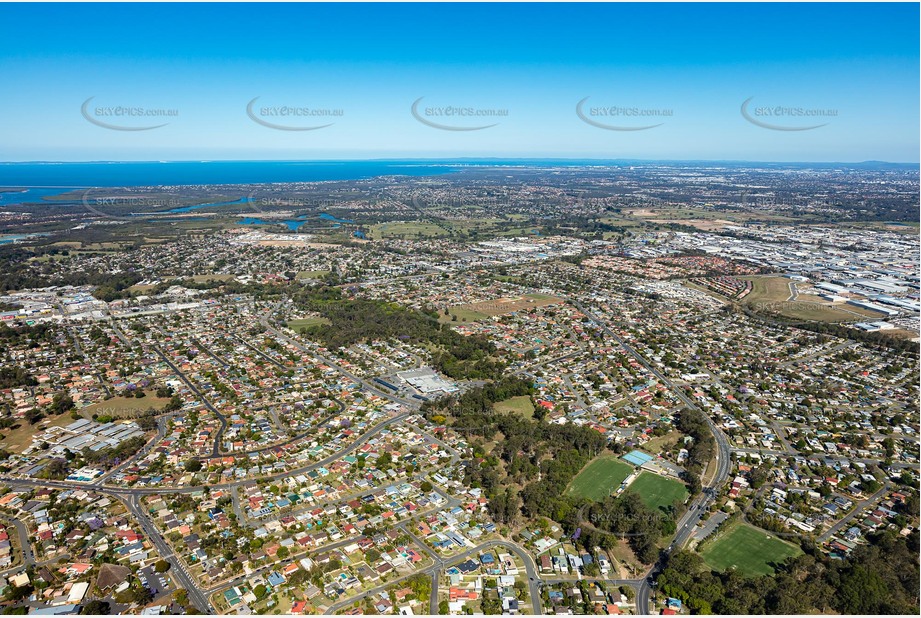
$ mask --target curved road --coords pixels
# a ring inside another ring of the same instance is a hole
[[[539,587],[539,576],[535,565],[529,554],[513,543],[499,540],[491,540],[445,559],[440,558],[434,565],[401,577],[333,604],[324,613],[333,614],[366,597],[389,588],[398,582],[420,574],[428,574],[437,573],[450,566],[492,547],[503,547],[516,555],[523,562],[529,581],[529,591],[534,615],[542,615]]]
[[[663,555],[640,582],[637,598],[637,613],[646,615],[650,613],[649,596],[655,577],[662,567],[666,556],[676,549],[680,549],[688,540],[702,516],[728,479],[731,469],[731,455],[728,439],[706,412],[700,409],[681,389],[677,387],[663,374],[649,363],[640,353],[627,343],[604,322],[576,301],[570,299],[571,304],[601,328],[603,332],[612,338],[643,367],[652,374],[663,384],[688,408],[699,411],[708,424],[717,445],[717,468],[709,484],[705,486],[703,492],[691,502],[687,511],[677,523],[677,532],[669,546],[663,550]]]
[[[228,423],[226,417],[213,406],[210,401],[204,395],[172,361],[162,352],[158,346],[154,345],[153,348],[161,358],[188,387],[203,403],[208,410],[218,419],[220,426],[215,436],[211,458],[221,456],[221,451],[220,447],[223,434],[226,430]]]
[[[691,503],[688,510],[678,522],[676,536],[644,578],[635,580],[602,580],[617,585],[628,585],[637,589],[636,608],[638,614],[649,614],[649,596],[652,581],[662,566],[665,556],[673,550],[681,547],[690,537],[701,516],[729,476],[731,462],[728,441],[710,417],[704,412],[664,375],[648,363],[642,355],[626,343],[603,322],[575,301],[569,301],[622,346],[636,361],[665,385],[689,408],[701,411],[715,437],[717,445],[717,468],[712,480]],[[142,496],[152,494],[189,493],[201,490],[201,486],[132,488],[109,486],[100,481],[90,484],[56,481],[24,479],[3,475],[0,480],[13,485],[69,489],[77,487],[111,495],[124,502],[163,557],[173,565],[173,573],[188,591],[191,602],[203,613],[214,613],[203,591],[199,588],[141,507],[139,501]],[[351,444],[320,460],[299,468],[270,475],[217,484],[212,487],[233,489],[262,480],[273,480],[303,473],[328,465],[357,449],[391,424],[400,422],[417,413],[419,402],[401,398],[381,390],[340,367],[333,361],[293,340],[269,324],[269,316],[282,303],[278,303],[261,318],[261,324],[281,340],[326,363],[370,392],[409,408],[408,412],[400,413],[371,427]],[[434,565],[332,605],[327,611],[333,613],[367,596],[419,573],[431,575],[435,584],[444,569],[488,548],[502,547],[518,557],[526,571],[534,614],[541,614],[540,587],[543,583],[530,554],[516,544],[501,540],[489,541],[446,559],[440,557],[406,528],[405,523],[400,525],[433,558]],[[156,352],[222,422],[222,429],[215,440],[213,456],[219,456],[220,437],[227,421],[162,352],[154,345]],[[437,608],[437,587],[434,587],[429,609]]]

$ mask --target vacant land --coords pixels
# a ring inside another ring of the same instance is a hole
[[[58,254],[44,254],[40,256],[27,258],[31,262],[43,263],[55,261],[60,261],[68,258],[68,255]]]
[[[448,314],[440,314],[440,320],[444,322],[453,321],[467,322],[483,320],[491,316],[471,309],[466,306],[449,307]]]
[[[58,416],[54,416],[40,420],[36,425],[31,425],[24,419],[17,420],[15,424],[9,429],[5,429],[0,432],[0,448],[13,452],[19,453],[32,442],[32,436],[52,426],[62,427],[74,422],[69,413]]]
[[[514,297],[507,297],[456,306],[449,308],[450,316],[457,316],[458,321],[475,321],[490,317],[554,304],[562,302],[560,298],[541,294],[529,294],[524,296]],[[441,316],[445,319],[449,316]]]
[[[678,443],[678,441],[684,436],[679,430],[670,430],[666,435],[651,438],[650,440],[643,445],[643,449],[654,454],[658,454],[670,449]]]
[[[590,462],[570,483],[566,491],[569,494],[599,502],[614,492],[633,470],[631,466],[620,461],[614,455],[601,455]]]
[[[100,252],[109,251],[116,251],[125,249],[130,243],[114,242],[98,242],[96,243],[84,243],[81,248],[84,250],[93,252],[102,251]]]
[[[310,317],[294,319],[287,321],[287,327],[298,333],[302,328],[306,328],[312,326],[324,324],[330,324],[330,320],[317,316],[315,317]]]
[[[331,272],[328,270],[312,270],[308,271],[300,271],[297,275],[296,279],[318,279],[327,276]]]
[[[369,237],[374,239],[393,238],[400,238],[413,239],[430,237],[431,238],[450,235],[449,231],[435,224],[426,222],[416,221],[411,222],[398,222],[384,223],[371,226],[369,232]]]
[[[790,284],[792,280],[784,277],[772,277],[744,277],[741,279],[751,281],[753,285],[752,291],[746,296],[745,300],[750,303],[759,302],[767,302],[786,301],[791,295]]]
[[[197,275],[192,275],[186,278],[196,282],[200,283],[207,282],[226,282],[234,280],[234,275],[228,274],[201,274]],[[135,284],[128,288],[129,292],[142,294],[150,291],[156,288],[156,285],[148,284]],[[174,278],[176,279],[167,278],[163,281],[179,284],[183,278]]]
[[[803,220],[780,214],[768,214],[764,213],[719,211],[707,208],[679,207],[653,207],[627,210],[622,214],[652,224],[680,223],[686,225],[707,221],[715,221],[722,225],[726,223],[739,223],[753,220],[783,222]]]
[[[723,533],[703,550],[702,555],[708,566],[718,571],[734,570],[745,576],[758,576],[774,573],[774,568],[770,565],[781,563],[787,558],[802,553],[799,548],[753,526],[746,524],[736,524]]]
[[[91,418],[94,414],[100,416],[112,416],[118,418],[130,418],[151,409],[159,410],[169,403],[170,398],[160,398],[147,393],[143,398],[117,396],[86,407],[79,411],[84,418]]]
[[[637,493],[648,507],[655,509],[665,508],[677,501],[683,502],[688,498],[688,493],[684,484],[678,481],[666,478],[650,472],[642,472],[637,479],[630,484],[628,491]]]
[[[524,395],[522,396],[516,396],[494,404],[494,408],[497,412],[504,413],[510,413],[519,415],[526,418],[533,417],[534,407],[529,396]]]
[[[202,275],[194,275],[190,278],[196,282],[204,282],[219,281],[223,282],[230,281],[234,279],[234,275],[228,274],[204,274]]]
[[[893,330],[880,331],[885,334],[896,338],[907,339],[913,339],[919,336],[917,332],[904,329],[891,329]]]
[[[787,301],[763,303],[758,303],[756,308],[778,314],[790,319],[804,321],[839,322],[854,322],[869,319],[879,319],[883,318],[882,314],[849,305],[841,305],[835,306],[827,304],[813,303],[799,299],[795,301]]]
[[[822,301],[818,296],[801,294],[794,301],[787,301],[791,296],[790,284],[792,280],[782,277],[743,277],[753,282],[753,289],[744,299],[744,303],[756,309],[772,312],[794,320],[801,320],[831,322],[841,322],[856,321],[864,318],[883,317],[879,314],[848,305],[835,305]]]
[[[733,225],[732,221],[721,219],[708,220],[702,219],[657,219],[653,222],[665,224],[674,224],[694,227],[703,231],[710,231],[723,229],[727,225]]]

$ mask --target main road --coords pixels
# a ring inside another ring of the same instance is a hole
[[[202,490],[202,486],[129,488],[106,485],[102,482],[86,483],[27,479],[0,475],[0,480],[15,485],[68,489],[81,488],[111,495],[123,501],[163,558],[170,562],[176,577],[189,594],[190,601],[203,613],[215,613],[206,595],[215,589],[203,591],[195,583],[183,563],[164,540],[140,504],[141,496],[153,494],[188,493]],[[382,390],[344,369],[334,361],[290,338],[268,323],[279,302],[259,320],[264,328],[289,345],[326,363],[370,392],[407,407],[409,411],[398,414],[371,427],[353,443],[320,460],[299,468],[263,477],[240,480],[217,484],[212,487],[232,489],[258,481],[274,480],[311,471],[328,465],[357,449],[391,424],[400,422],[417,413],[420,402],[403,398]],[[529,592],[535,615],[542,613],[540,590],[542,581],[531,556],[517,544],[502,540],[489,541],[446,559],[439,557],[406,528],[409,534],[433,559],[432,566],[334,604],[327,611],[332,613],[404,579],[420,573],[430,575],[433,580],[433,592],[430,600],[429,611],[437,610],[437,583],[441,572],[448,566],[491,547],[503,547],[517,556],[524,566],[528,580]],[[705,510],[728,478],[730,470],[730,451],[726,438],[709,416],[701,411],[715,437],[718,448],[716,473],[700,495],[693,499],[688,510],[678,522],[676,535],[663,556],[687,542]],[[699,407],[680,389],[598,318],[575,301],[569,301],[612,338],[642,366],[673,392],[687,407],[700,411]],[[609,580],[615,584],[637,588],[636,608],[638,615],[650,614],[649,602],[650,582],[663,564],[661,559],[643,578],[635,580]],[[198,390],[159,349],[155,347],[158,354],[220,420],[224,418]],[[219,454],[219,435],[214,446],[214,455]]]
[[[309,472],[329,465],[359,448],[369,439],[379,434],[390,425],[404,420],[414,414],[414,412],[406,412],[382,421],[361,435],[356,441],[320,460],[298,468],[269,475],[213,484],[208,487],[218,489],[238,487],[262,481],[272,481]],[[109,486],[98,483],[86,483],[46,480],[38,480],[0,475],[0,481],[40,487],[53,487],[63,489],[73,489],[77,488],[98,491],[103,491],[117,495],[138,495],[192,493],[203,490],[203,486],[188,486],[180,487],[172,486],[135,488],[127,487]]]
[[[172,550],[160,534],[151,521],[148,513],[140,505],[138,495],[125,496],[118,496],[139,523],[144,532],[156,548],[162,558],[170,563],[172,573],[187,592],[190,601],[200,613],[207,614],[214,613],[214,609],[188,572],[184,563]]]
[[[854,507],[849,513],[829,528],[826,532],[819,536],[819,541],[823,543],[829,540],[849,522],[869,506],[877,503],[891,488],[891,483],[887,481],[883,485],[879,490],[869,497],[858,503]]]
[[[24,567],[28,568],[36,564],[34,554],[32,549],[31,540],[26,526],[23,522],[16,518],[12,517],[3,516],[2,519],[5,523],[12,523],[16,530],[19,538],[19,542],[23,556],[23,563],[4,572],[4,573]]]
[[[487,549],[495,547],[503,547],[516,555],[523,563],[528,579],[533,615],[542,615],[542,609],[539,585],[539,575],[535,565],[529,554],[517,545],[508,541],[496,540],[491,540],[448,558],[440,558],[432,565],[426,568],[401,577],[338,602],[334,604],[325,610],[325,614],[333,614],[366,597],[382,591],[392,586],[398,582],[420,574],[430,575],[438,572],[451,565],[462,561]]]
[[[189,378],[167,357],[157,345],[151,346],[161,359],[173,372],[202,402],[209,411],[218,419],[220,426],[215,436],[212,452],[212,456],[216,457],[220,455],[220,447],[223,434],[226,430],[228,423],[226,417],[211,404],[211,403]],[[112,320],[110,324],[114,331],[121,340],[130,346],[130,339]]]
[[[208,410],[216,417],[220,424],[219,428],[215,435],[214,442],[212,449],[212,457],[219,457],[221,454],[221,441],[228,424],[226,417],[212,405],[210,401],[184,373],[162,352],[158,346],[154,345],[153,348],[161,358],[171,369],[203,403]]]
[[[359,384],[367,391],[396,403],[402,404],[412,409],[418,409],[420,405],[419,401],[402,398],[378,388],[372,383],[355,375],[339,365],[333,360],[305,346],[298,341],[289,337],[273,326],[270,322],[270,317],[284,301],[279,301],[262,316],[260,324],[279,339],[304,353],[319,359],[346,377]]]
[[[675,395],[685,406],[701,413],[714,436],[717,447],[716,456],[717,468],[711,480],[704,488],[703,492],[693,499],[685,513],[677,523],[676,535],[659,560],[641,581],[637,596],[637,614],[649,615],[649,594],[651,590],[651,583],[662,567],[666,556],[676,549],[680,549],[688,540],[707,509],[729,477],[731,469],[731,458],[729,442],[725,435],[707,413],[685,394],[683,390],[672,383],[663,373],[653,366],[635,349],[616,333],[603,321],[575,300],[570,299],[570,303],[598,326],[607,335],[613,339],[645,369],[651,373]]]

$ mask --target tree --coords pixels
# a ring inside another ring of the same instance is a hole
[[[130,597],[132,602],[136,603],[139,605],[145,605],[149,603],[153,600],[153,595],[151,591],[144,586],[137,586],[132,588]]]
[[[173,389],[168,386],[162,386],[157,389],[156,394],[157,398],[170,398],[173,394]]]
[[[4,595],[5,599],[9,601],[19,601],[28,597],[34,590],[33,586],[28,584],[24,586],[12,586],[7,589]]]
[[[44,478],[56,480],[61,480],[67,476],[69,469],[66,459],[60,459],[56,458],[51,460],[47,466],[41,471],[40,475]]]
[[[895,453],[895,442],[892,437],[886,437],[881,443],[885,451],[886,458],[892,458]]]
[[[168,571],[172,565],[166,560],[162,559],[155,562],[155,571],[159,573],[163,573]]]
[[[763,466],[758,466],[753,469],[750,474],[751,485],[753,489],[759,489],[769,478],[767,469]]]
[[[702,484],[699,475],[690,473],[687,473],[686,478],[688,490],[692,496],[697,494],[702,491]]]
[[[486,615],[498,615],[502,613],[502,606],[500,601],[496,598],[488,598],[484,597],[481,602],[481,610]]]
[[[449,604],[447,600],[441,600],[438,605],[438,611],[440,615],[449,615]]]
[[[197,472],[201,470],[203,466],[201,461],[197,459],[193,459],[186,462],[184,467],[186,471],[191,472]]]
[[[174,594],[174,598],[176,602],[180,605],[184,606],[184,607],[188,605],[188,592],[184,589],[178,589]]]
[[[843,613],[852,614],[865,614],[876,613],[887,598],[888,592],[884,581],[878,573],[870,571],[861,565],[856,565],[851,571],[842,578],[839,590],[838,605]]]
[[[74,408],[74,401],[68,393],[64,392],[56,393],[50,406],[52,413],[59,415]]]
[[[392,463],[392,455],[388,452],[384,452],[379,456],[375,462],[375,466],[381,471],[385,471],[389,469]]]
[[[857,547],[848,558],[835,560],[824,555],[807,542],[802,543],[805,554],[773,566],[776,573],[759,577],[745,577],[732,571],[719,573],[708,570],[699,555],[685,551],[677,551],[667,556],[665,567],[658,579],[658,588],[664,594],[684,600],[689,608],[696,613],[711,611],[718,614],[789,614],[826,613],[880,615],[916,613],[918,604],[918,534],[915,530],[907,538],[889,531],[867,536],[868,544]]]
[[[110,603],[107,601],[98,600],[94,599],[84,604],[80,612],[81,615],[106,615],[110,614],[111,608]]]
[[[543,422],[548,414],[548,410],[543,406],[539,405],[535,406],[532,415],[535,420],[539,422]]]

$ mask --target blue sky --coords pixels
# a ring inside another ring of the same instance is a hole
[[[317,159],[396,157],[560,157],[782,161],[919,161],[919,8],[917,4],[544,4],[264,5],[232,4],[0,5],[3,40],[0,50],[0,160]],[[178,115],[164,119],[104,115],[107,107],[177,110]],[[284,107],[341,111],[341,115],[318,118],[269,116],[263,108]],[[433,115],[443,107],[506,111],[507,115],[483,119]],[[262,120],[291,127],[333,125],[313,131],[279,130],[260,125],[247,115],[247,103],[258,97],[252,114]],[[750,96],[749,117],[785,129],[825,124],[813,130],[778,130],[759,126],[742,116],[741,106]],[[444,130],[422,123],[410,111],[421,96],[417,116],[455,129],[499,123],[483,130]],[[662,124],[647,130],[610,130],[591,125],[576,114],[576,105],[585,98],[582,117],[622,129]],[[656,116],[599,115],[612,107],[652,111]],[[167,125],[147,131],[120,131],[96,126],[91,119],[121,127]],[[80,108],[92,96],[86,115]]]

